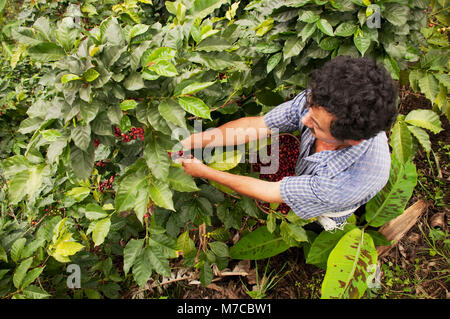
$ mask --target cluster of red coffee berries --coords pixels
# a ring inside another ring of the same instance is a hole
[[[252,165],[253,171],[260,172],[261,167],[272,165],[278,163],[278,170],[272,174],[260,174],[260,178],[273,182],[277,182],[288,176],[295,176],[295,170],[296,164],[299,154],[299,142],[293,135],[280,135],[277,142],[277,138],[272,139],[272,143],[279,143],[279,154],[278,158],[270,158],[274,163],[263,164],[259,159],[257,163]],[[289,212],[290,208],[285,203],[281,203],[276,210],[285,214]],[[271,146],[267,145],[267,153],[270,157],[271,151]],[[268,209],[270,204],[264,202],[263,206]]]
[[[218,80],[223,80],[227,78],[227,76],[223,73],[219,73],[218,78],[220,79]]]
[[[445,27],[445,26],[441,28],[438,28],[437,31],[441,33],[442,34],[443,34],[448,31],[450,31],[450,27]],[[436,25],[433,23],[429,23],[429,27],[433,27]]]
[[[106,164],[103,160],[99,160],[101,161],[96,162],[96,166],[101,167],[105,167],[106,165]]]
[[[99,146],[100,142],[96,137],[94,140],[94,146],[97,147]]]
[[[112,185],[116,176],[117,176],[117,173],[114,174],[116,175],[111,176],[107,179],[101,183],[99,184],[98,189],[102,194],[104,193],[105,189],[112,189],[113,187]]]
[[[117,137],[121,137],[122,141],[125,143],[129,142],[133,139],[135,139],[135,140],[139,138],[142,140],[144,140],[144,131],[142,128],[138,127],[133,127],[129,130],[131,131],[129,134],[122,132],[121,131],[118,127],[114,127],[115,136]]]

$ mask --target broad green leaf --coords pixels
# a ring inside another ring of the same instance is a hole
[[[306,258],[306,263],[314,265],[323,269],[326,269],[327,261],[330,253],[345,233],[357,227],[353,224],[346,224],[343,230],[338,230],[335,232],[331,232],[323,231],[315,238],[313,242]]]
[[[40,132],[43,138],[48,141],[53,142],[57,140],[58,138],[62,136],[62,134],[60,131],[53,129],[48,129],[50,130],[45,130]]]
[[[242,159],[243,153],[238,150],[237,151],[221,152],[215,152],[215,153],[212,158],[210,163],[208,163],[208,166],[217,170],[222,171],[226,171],[231,169],[235,167],[240,163]]]
[[[386,4],[386,6],[384,10],[383,11],[383,18],[387,19],[389,22],[396,26],[401,26],[407,23],[408,19],[410,15],[410,10],[408,6],[396,4]]]
[[[26,297],[30,299],[45,299],[51,297],[48,293],[39,287],[34,285],[33,285],[26,287],[23,292]]]
[[[61,81],[63,83],[67,83],[71,81],[77,80],[81,80],[83,78],[79,76],[74,74],[64,74],[66,75],[62,76]]]
[[[372,238],[367,234],[357,228],[355,228],[344,235],[330,254],[327,263],[327,270],[322,285],[322,299],[333,298],[344,299],[358,299],[363,296],[367,288],[368,279],[371,265],[377,265],[377,253]]]
[[[341,43],[339,39],[334,37],[325,37],[327,38],[323,38],[320,42],[318,46],[324,50],[331,51],[339,47],[340,43]]]
[[[208,243],[209,246],[214,253],[216,255],[220,257],[229,257],[229,251],[228,247],[225,243],[218,241],[214,241],[216,242],[212,242]]]
[[[441,122],[437,114],[431,110],[419,109],[421,110],[414,110],[408,113],[408,114],[405,118],[405,122],[422,128],[427,129],[436,134],[437,134],[443,130]]]
[[[270,213],[267,217],[266,223],[267,227],[267,230],[271,233],[272,233],[276,230],[277,222],[276,224],[277,219],[275,215],[276,214]]]
[[[278,52],[270,57],[267,63],[266,70],[267,74],[269,73],[278,65],[282,58],[283,54],[280,52]]]
[[[316,23],[312,23],[310,24],[306,24],[302,29],[299,35],[300,37],[301,35],[302,41],[303,43],[307,43],[306,42],[312,35],[315,31],[316,31],[317,27]]]
[[[104,209],[97,204],[95,203],[91,203],[87,205],[86,204],[85,211],[86,212],[84,212],[87,219],[92,220],[96,220],[104,218],[108,216],[108,213],[104,211]]]
[[[327,20],[323,19],[320,19],[316,21],[316,24],[320,31],[321,31],[325,34],[333,37],[334,36],[333,29],[331,25]]]
[[[200,270],[200,281],[202,284],[205,287],[209,285],[214,277],[212,269],[210,264],[208,261],[204,261],[204,262]]]
[[[96,222],[95,226],[92,233],[92,238],[94,242],[95,246],[101,245],[104,241],[109,232],[111,224],[111,219],[109,218],[105,218]]]
[[[358,34],[358,35],[355,34],[353,38],[354,43],[356,47],[361,54],[363,56],[370,46],[371,40],[367,35],[367,34],[362,35]]]
[[[152,249],[152,247],[146,247],[145,251],[147,257],[153,268],[154,269],[155,269],[158,274],[169,277],[171,276],[170,272],[170,268],[168,259],[163,256],[158,249]]]
[[[262,36],[268,32],[273,28],[274,23],[274,19],[273,18],[269,18],[261,22],[261,24],[255,28],[256,34],[258,36]]]
[[[131,72],[126,78],[123,82],[123,86],[126,90],[135,91],[145,88],[145,86],[142,74],[138,72]]]
[[[393,156],[389,180],[385,187],[373,198],[366,204],[366,211],[365,218],[369,225],[375,227],[380,227],[392,219],[402,214],[411,196],[417,181],[417,175],[416,168],[413,162],[409,161],[404,164],[400,163]]]
[[[137,103],[136,101],[132,99],[127,99],[129,100],[125,100],[120,103],[120,108],[124,111],[130,110],[131,109],[135,109],[137,107]]]
[[[18,290],[21,286],[22,282],[25,277],[27,272],[31,265],[33,261],[33,257],[29,257],[20,263],[20,264],[16,269],[13,276],[13,283],[14,285]]]
[[[428,99],[433,103],[440,90],[439,85],[439,83],[435,77],[430,73],[425,73],[425,76],[419,79],[418,82],[419,87],[421,92],[424,93],[427,98]]]
[[[37,267],[27,272],[27,273],[21,284],[21,288],[26,288],[38,278],[44,269],[44,267]]]
[[[216,51],[224,51],[232,47],[232,44],[230,43],[224,38],[219,37],[215,36],[211,36],[201,41],[196,48],[196,50],[201,51],[209,52]]]
[[[189,175],[185,173],[184,169],[176,167],[171,166],[169,169],[168,181],[173,189],[182,192],[195,192],[200,190],[196,185],[196,184],[193,178]]]
[[[50,170],[49,166],[41,165],[36,165],[38,166],[33,166],[14,175],[11,179],[9,184],[9,188],[10,204],[16,204],[20,201],[26,196],[29,200],[37,193],[42,185],[44,178],[50,176]]]
[[[123,270],[125,274],[126,275],[135,262],[137,257],[140,255],[144,244],[144,239],[130,239],[126,246],[125,246],[123,254],[124,261]]]
[[[91,174],[94,166],[95,152],[94,147],[94,143],[91,141],[90,145],[86,152],[82,150],[75,146],[71,147],[70,158],[70,165],[73,171],[78,178],[83,179],[88,178]]]
[[[220,7],[228,1],[225,0],[194,0],[193,6],[189,10],[190,15],[195,19],[195,18],[202,19],[208,15],[214,12],[214,10]]]
[[[131,39],[139,35],[144,33],[148,30],[150,26],[149,25],[141,24],[135,24],[130,31],[129,38]]]
[[[283,48],[283,56],[284,60],[285,60],[291,57],[295,57],[298,56],[305,46],[305,42],[301,40],[295,36],[291,36],[293,37],[289,37],[285,44]]]
[[[142,249],[140,253],[136,258],[135,262],[134,262],[132,271],[134,279],[139,286],[142,287],[146,284],[150,277],[152,273],[152,266],[147,257],[147,255],[146,251],[152,248],[148,246],[143,249]]]
[[[178,73],[175,66],[170,62],[165,60],[161,60],[146,68],[149,70],[154,72],[159,75],[169,77],[173,77],[177,75],[178,75]]]
[[[74,46],[77,38],[79,34],[79,30],[72,17],[66,17],[56,23],[58,24],[55,34],[55,37],[58,43],[63,47],[66,52],[70,52]]]
[[[165,100],[161,102],[158,106],[158,110],[162,117],[166,120],[180,127],[186,128],[186,124],[185,117],[186,113],[182,107],[175,101],[171,99],[167,100]]]
[[[91,130],[90,125],[77,125],[76,127],[71,130],[71,137],[76,146],[83,151],[87,151],[91,142]]]
[[[229,254],[232,259],[255,260],[263,259],[271,257],[281,253],[288,249],[289,247],[281,237],[269,232],[265,226],[261,226],[252,232],[242,238],[230,249]]]
[[[189,113],[190,113],[196,116],[206,119],[211,119],[209,107],[200,99],[195,97],[187,96],[182,96],[184,97],[179,97],[177,98],[178,102],[183,109]]]
[[[144,158],[154,177],[161,180],[167,180],[169,173],[170,160],[168,156],[167,151],[160,145],[159,141],[155,135],[149,134],[145,136],[144,144]]]
[[[11,258],[16,264],[19,259],[20,259],[22,251],[26,242],[26,238],[18,238],[14,243],[11,248],[10,254],[11,256]]]
[[[154,180],[156,181],[153,181],[149,188],[149,193],[152,200],[156,205],[170,210],[175,211],[173,204],[172,196],[172,192],[167,184],[159,180]]]
[[[214,82],[195,82],[191,84],[182,89],[181,94],[182,95],[188,95],[193,94],[210,86],[216,83]]]
[[[298,20],[304,22],[309,23],[313,23],[320,19],[320,15],[315,11],[304,10],[300,10]]]
[[[287,223],[289,234],[290,236],[298,242],[301,242],[308,241],[308,237],[305,230],[300,226],[296,224],[291,223]]]
[[[439,71],[439,70],[443,70],[448,64],[448,51],[443,50],[439,49],[430,49],[425,55],[420,58],[420,61],[421,69],[427,69]]]
[[[97,79],[100,75],[101,74],[94,69],[95,68],[89,68],[83,75],[83,79],[88,82],[91,82]]]
[[[32,60],[39,62],[49,62],[56,61],[66,56],[64,49],[54,43],[46,42],[45,43],[41,43],[32,47],[28,48],[27,51],[30,56]]]
[[[2,260],[6,262],[7,264],[8,260],[8,257],[6,252],[4,248],[0,245],[0,261],[2,261]],[[1,280],[1,275],[0,278]]]
[[[174,49],[167,47],[162,47],[151,51],[147,51],[143,54],[142,59],[142,66],[146,67],[154,65],[156,62],[164,60],[170,60],[176,56],[177,51]]]
[[[86,187],[75,187],[73,188],[67,192],[66,191],[66,196],[68,196],[72,197],[78,202],[79,202],[86,198],[90,193],[90,188]]]
[[[116,211],[118,212],[134,208],[139,189],[147,187],[146,173],[146,169],[144,166],[140,166],[136,171],[131,173],[127,174],[120,179],[118,183],[118,189],[116,193],[115,202]]]
[[[79,251],[85,247],[81,244],[77,242],[73,241],[63,241],[56,245],[55,250],[55,254],[65,257],[71,256],[75,254]]]
[[[428,133],[424,130],[416,126],[409,125],[407,126],[409,130],[419,142],[428,154],[431,150],[431,142]]]
[[[449,90],[450,90],[450,75],[443,73],[435,73],[433,74],[436,79]]]
[[[187,231],[186,231],[180,235],[177,240],[177,243],[178,249],[182,251],[183,255],[185,255],[196,251],[195,243],[194,242],[189,236],[189,232]]]
[[[406,124],[403,119],[403,116],[399,116],[399,118],[393,127],[391,131],[390,144],[392,148],[392,152],[394,157],[402,163],[406,163],[410,159],[413,157],[412,141],[412,137],[410,132],[408,129]]]

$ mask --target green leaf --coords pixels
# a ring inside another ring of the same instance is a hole
[[[97,246],[103,243],[110,230],[111,222],[110,218],[105,218],[96,222],[94,229],[93,228],[92,238],[94,242],[95,246]]]
[[[333,232],[322,231],[314,240],[309,251],[306,259],[306,263],[314,265],[326,270],[327,261],[330,253],[334,248],[339,241],[344,235],[346,233],[356,227],[354,224],[346,224],[343,230],[338,230],[332,233]]]
[[[340,43],[341,43],[339,39],[334,37],[325,37],[327,38],[323,38],[320,42],[318,46],[324,50],[331,51],[339,47]]]
[[[169,263],[168,259],[163,256],[158,249],[154,249],[151,247],[147,247],[145,251],[147,257],[153,268],[154,269],[155,269],[158,274],[169,277],[171,276]]]
[[[219,256],[220,257],[229,257],[229,251],[228,247],[225,243],[218,241],[214,241],[216,242],[212,242],[208,243],[208,244],[215,255]]]
[[[182,107],[175,101],[171,99],[169,99],[161,102],[158,106],[158,110],[162,117],[166,120],[180,127],[186,128],[186,126],[185,117],[186,113]]]
[[[316,23],[306,24],[302,29],[299,35],[300,37],[301,35],[302,41],[303,43],[307,43],[306,42],[312,35],[316,31],[317,27]]]
[[[121,177],[118,182],[118,189],[116,193],[115,202],[116,211],[118,212],[133,208],[136,202],[136,198],[138,194],[138,190],[147,187],[146,171],[146,167],[144,162],[139,160],[134,168],[135,170]]]
[[[193,94],[210,86],[216,83],[214,82],[195,82],[191,84],[182,89],[181,94],[182,95],[188,95]]]
[[[168,156],[167,152],[160,144],[156,136],[151,134],[147,134],[144,143],[144,158],[153,175],[158,179],[163,180],[167,180],[169,173],[170,160]]]
[[[443,50],[439,49],[430,49],[425,55],[421,57],[420,61],[421,69],[427,69],[439,71],[444,69],[447,66],[448,62],[448,51]]]
[[[66,75],[62,76],[61,81],[63,83],[67,83],[71,81],[77,80],[81,80],[82,78],[80,76],[73,74],[64,74]]]
[[[177,75],[178,75],[178,73],[175,66],[170,62],[165,60],[161,60],[146,68],[149,70],[154,72],[158,75],[169,77],[173,77]]]
[[[63,241],[56,245],[56,248],[54,254],[65,257],[71,256],[75,254],[79,251],[85,247],[81,244],[77,242],[73,241]]]
[[[429,153],[431,150],[431,142],[428,133],[424,130],[416,126],[413,126],[409,125],[407,126],[409,130],[419,142],[427,153]]]
[[[410,198],[417,182],[417,174],[415,165],[411,160],[403,164],[394,158],[393,156],[389,180],[385,187],[373,198],[366,204],[366,211],[365,218],[369,225],[375,227],[379,227],[403,213],[404,209]]]
[[[90,193],[90,188],[86,187],[75,187],[70,190],[66,192],[66,196],[68,196],[72,197],[78,202],[79,202],[86,198]]]
[[[64,49],[54,43],[46,42],[45,43],[41,43],[32,47],[28,48],[27,51],[30,56],[32,60],[39,62],[49,62],[56,61],[66,56]]]
[[[304,22],[309,23],[313,23],[319,20],[320,19],[320,15],[315,11],[304,10],[300,10],[298,20]]]
[[[123,254],[124,261],[123,270],[125,274],[126,275],[135,262],[137,258],[141,253],[142,249],[144,245],[144,239],[130,239],[130,240],[127,244],[124,249]]]
[[[240,163],[242,159],[243,153],[238,150],[236,151],[222,152],[216,151],[213,156],[210,163],[208,163],[208,166],[217,170],[222,171],[226,171],[231,169],[235,167]]]
[[[160,180],[155,180],[157,181],[153,181],[149,188],[149,193],[152,200],[156,205],[170,210],[175,211],[173,204],[172,195],[172,193],[168,185]]]
[[[202,284],[205,287],[210,284],[214,276],[212,271],[210,263],[208,261],[204,261],[204,262],[200,270],[200,281]]]
[[[30,299],[45,299],[51,296],[45,291],[39,287],[34,285],[32,285],[27,287],[26,287],[23,292],[26,297]]]
[[[145,52],[142,57],[142,66],[145,67],[151,66],[155,64],[156,62],[164,60],[170,60],[176,56],[177,51],[174,49],[167,47],[161,47],[154,50]]]
[[[95,68],[91,68],[87,70],[83,75],[84,80],[88,82],[91,82],[97,79],[100,75],[101,74],[94,69]]]
[[[8,260],[8,257],[6,252],[4,248],[0,245],[0,261],[2,261],[2,260],[6,262],[7,264]],[[1,280],[1,275],[0,278]]]
[[[433,104],[440,91],[439,84],[437,80],[433,75],[429,73],[425,73],[425,76],[419,79],[418,82],[419,87],[421,92],[425,94],[426,98],[430,100]]]
[[[267,230],[271,233],[273,233],[276,229],[277,224],[276,223],[277,220],[275,214],[271,213],[267,216],[266,224],[267,226]]]
[[[410,10],[408,6],[395,4],[386,4],[386,6],[384,10],[383,11],[383,18],[387,19],[389,22],[396,26],[401,26],[407,23],[408,19],[410,15]]]
[[[289,247],[281,237],[269,232],[265,226],[262,226],[240,239],[230,250],[230,256],[232,259],[255,260],[263,259],[271,257],[281,253],[288,249]]]
[[[232,44],[225,39],[220,37],[215,36],[211,36],[201,41],[196,48],[196,50],[201,51],[209,52],[216,51],[224,51],[232,47]]]
[[[20,288],[27,272],[31,265],[33,261],[33,257],[29,257],[20,263],[20,264],[16,269],[13,276],[13,282],[14,286],[18,289]]]
[[[131,109],[135,109],[137,106],[137,102],[135,100],[131,99],[127,100],[125,100],[120,103],[120,108],[124,111],[130,110]]]
[[[195,97],[188,96],[184,96],[182,97],[178,97],[178,102],[183,109],[189,113],[190,113],[196,116],[206,119],[211,119],[209,107],[200,99]]]
[[[298,56],[303,49],[306,43],[295,36],[292,37],[289,37],[285,44],[283,48],[283,52],[284,60],[285,60],[291,57],[295,57]]]
[[[208,15],[214,12],[214,10],[220,7],[224,4],[227,3],[227,0],[195,0],[193,4],[193,6],[189,11],[190,15],[195,19],[195,18],[202,19]]]
[[[193,192],[201,190],[197,187],[195,182],[193,178],[189,175],[185,173],[184,169],[176,167],[171,166],[169,169],[169,173],[168,180],[170,184],[173,189],[182,192]]]
[[[392,148],[392,152],[394,157],[402,163],[405,163],[413,157],[413,151],[412,146],[413,146],[412,142],[412,138],[411,134],[406,125],[403,119],[400,115],[399,118],[393,127],[391,131],[390,144]]]
[[[83,179],[87,178],[90,176],[94,166],[95,152],[94,147],[94,143],[91,141],[90,145],[86,152],[82,150],[75,146],[71,147],[70,158],[70,164],[73,171],[78,178]]]
[[[327,20],[323,19],[318,19],[320,20],[316,21],[316,24],[320,31],[325,34],[333,37],[334,36],[333,29],[331,25]]]
[[[142,250],[138,256],[137,256],[132,269],[133,276],[137,284],[141,287],[142,287],[146,284],[150,277],[152,273],[152,266],[148,259],[147,255],[147,251],[151,249],[151,247],[147,246]]]
[[[280,52],[278,52],[270,57],[267,63],[266,70],[267,74],[269,73],[278,65],[282,58],[283,54]]]
[[[108,213],[104,211],[102,207],[95,203],[91,203],[85,206],[85,215],[87,219],[92,220],[96,220],[107,217],[108,215]]]
[[[322,299],[331,298],[336,298],[341,299],[345,298],[358,299],[364,295],[366,289],[370,270],[369,266],[377,264],[377,253],[372,238],[367,234],[357,228],[355,228],[344,235],[330,254],[327,263],[327,270],[322,285]]]
[[[48,129],[50,130],[45,130],[40,132],[43,138],[48,141],[52,142],[56,141],[59,137],[62,137],[62,135],[60,131],[53,129]]]
[[[91,130],[90,125],[77,125],[76,127],[71,130],[71,137],[76,146],[83,151],[87,151],[91,142]]]
[[[16,264],[19,259],[20,259],[22,251],[22,250],[24,247],[26,242],[26,238],[18,238],[14,243],[11,248],[10,254],[11,256],[11,258]]]
[[[371,41],[370,37],[366,34],[363,35],[359,34],[355,34],[353,38],[354,43],[356,47],[361,54],[363,56],[370,46],[371,42]]]
[[[150,26],[149,25],[141,24],[135,24],[130,31],[129,38],[132,39],[132,38],[142,34],[144,33],[148,30]]]
[[[29,271],[26,275],[21,284],[21,288],[26,288],[38,278],[44,269],[44,267],[38,267]]]
[[[438,115],[432,110],[421,109],[419,110],[414,110],[408,113],[408,114],[405,118],[405,122],[422,128],[427,129],[436,134],[437,134],[443,130],[441,122]]]

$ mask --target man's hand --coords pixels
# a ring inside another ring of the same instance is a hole
[[[206,172],[211,169],[206,165],[196,158],[195,157],[187,158],[181,157],[177,159],[174,162],[181,163],[186,173],[194,177],[198,177],[203,178],[207,176]]]

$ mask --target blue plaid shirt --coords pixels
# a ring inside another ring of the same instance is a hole
[[[381,132],[374,137],[363,141],[357,145],[338,150],[323,151],[310,155],[310,150],[315,140],[309,129],[301,123],[302,117],[308,113],[307,101],[310,90],[306,89],[293,99],[274,108],[264,116],[265,123],[271,129],[277,128],[281,132],[291,132],[299,130],[301,134],[299,157],[296,166],[296,176],[284,177],[281,182],[280,191],[283,200],[301,219],[309,219],[325,213],[343,211],[357,208],[367,202],[383,188],[389,179],[391,161],[386,132]],[[350,215],[332,218],[338,223],[344,222]]]

